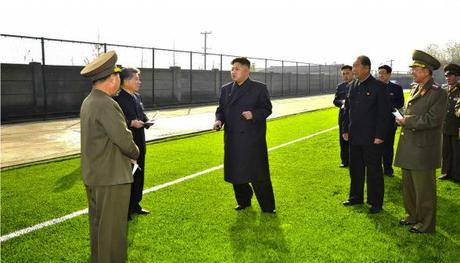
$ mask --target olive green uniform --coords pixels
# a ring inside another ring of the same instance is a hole
[[[407,103],[405,115],[406,119],[406,124],[402,127],[395,160],[395,165],[402,168],[402,179],[404,206],[408,215],[406,220],[415,224],[415,228],[422,232],[435,232],[436,210],[436,189],[435,170],[441,166],[441,130],[444,117],[447,98],[446,92],[431,79],[423,87],[418,84],[412,84],[410,97]]]

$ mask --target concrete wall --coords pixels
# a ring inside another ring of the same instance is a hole
[[[3,123],[61,117],[78,116],[82,101],[89,94],[92,82],[80,76],[81,66],[41,66],[40,62],[30,64],[1,64],[1,119]],[[230,71],[208,70],[183,70],[178,67],[172,67],[168,69],[140,69],[142,82],[141,93],[144,104],[149,109],[153,108],[177,106],[195,104],[216,103],[220,95],[221,84],[231,82]],[[311,95],[334,92],[337,84],[340,80],[338,75],[330,75],[315,73],[310,75],[304,74],[265,72],[255,72],[251,74],[251,78],[267,83],[269,91],[272,97],[287,97]]]

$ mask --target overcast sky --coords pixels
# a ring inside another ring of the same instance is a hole
[[[337,0],[301,1],[239,0],[229,1],[207,0],[167,0],[161,1],[143,0],[139,1],[97,0],[62,1],[43,0],[37,1],[11,0],[1,2],[0,32],[4,34],[15,34],[92,41],[97,41],[99,36],[102,42],[202,51],[203,41],[202,31],[212,31],[208,38],[209,52],[319,63],[352,63],[356,56],[364,54],[370,57],[374,67],[393,59],[394,69],[406,71],[413,49],[424,49],[429,43],[437,44],[442,47],[449,41],[460,42],[459,16],[460,8],[460,0],[420,0],[414,1],[392,0],[381,1],[373,0]],[[2,53],[14,49],[0,37]]]

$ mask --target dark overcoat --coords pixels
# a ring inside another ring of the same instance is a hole
[[[236,184],[240,184],[257,181],[270,180],[268,157],[266,139],[266,120],[272,111],[272,106],[266,85],[260,82],[248,79],[240,86],[233,82],[225,85],[222,88],[218,107],[216,111],[216,120],[220,120],[224,126],[224,142],[225,146],[224,161],[224,177],[225,181]],[[253,120],[246,120],[241,113],[245,111],[251,111],[253,115]]]

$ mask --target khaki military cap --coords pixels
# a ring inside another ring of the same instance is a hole
[[[456,64],[453,63],[449,63],[444,67],[444,71],[446,75],[448,75],[452,74],[458,76],[460,76],[460,66]]]
[[[427,53],[423,51],[418,50],[414,50],[412,55],[412,59],[413,61],[409,67],[413,68],[414,67],[428,68],[432,70],[436,70],[440,68],[440,62],[435,58]]]
[[[81,75],[89,78],[93,81],[99,80],[112,74],[121,72],[121,67],[116,66],[117,56],[116,51],[110,51],[100,55],[95,59],[83,68],[80,73]]]

